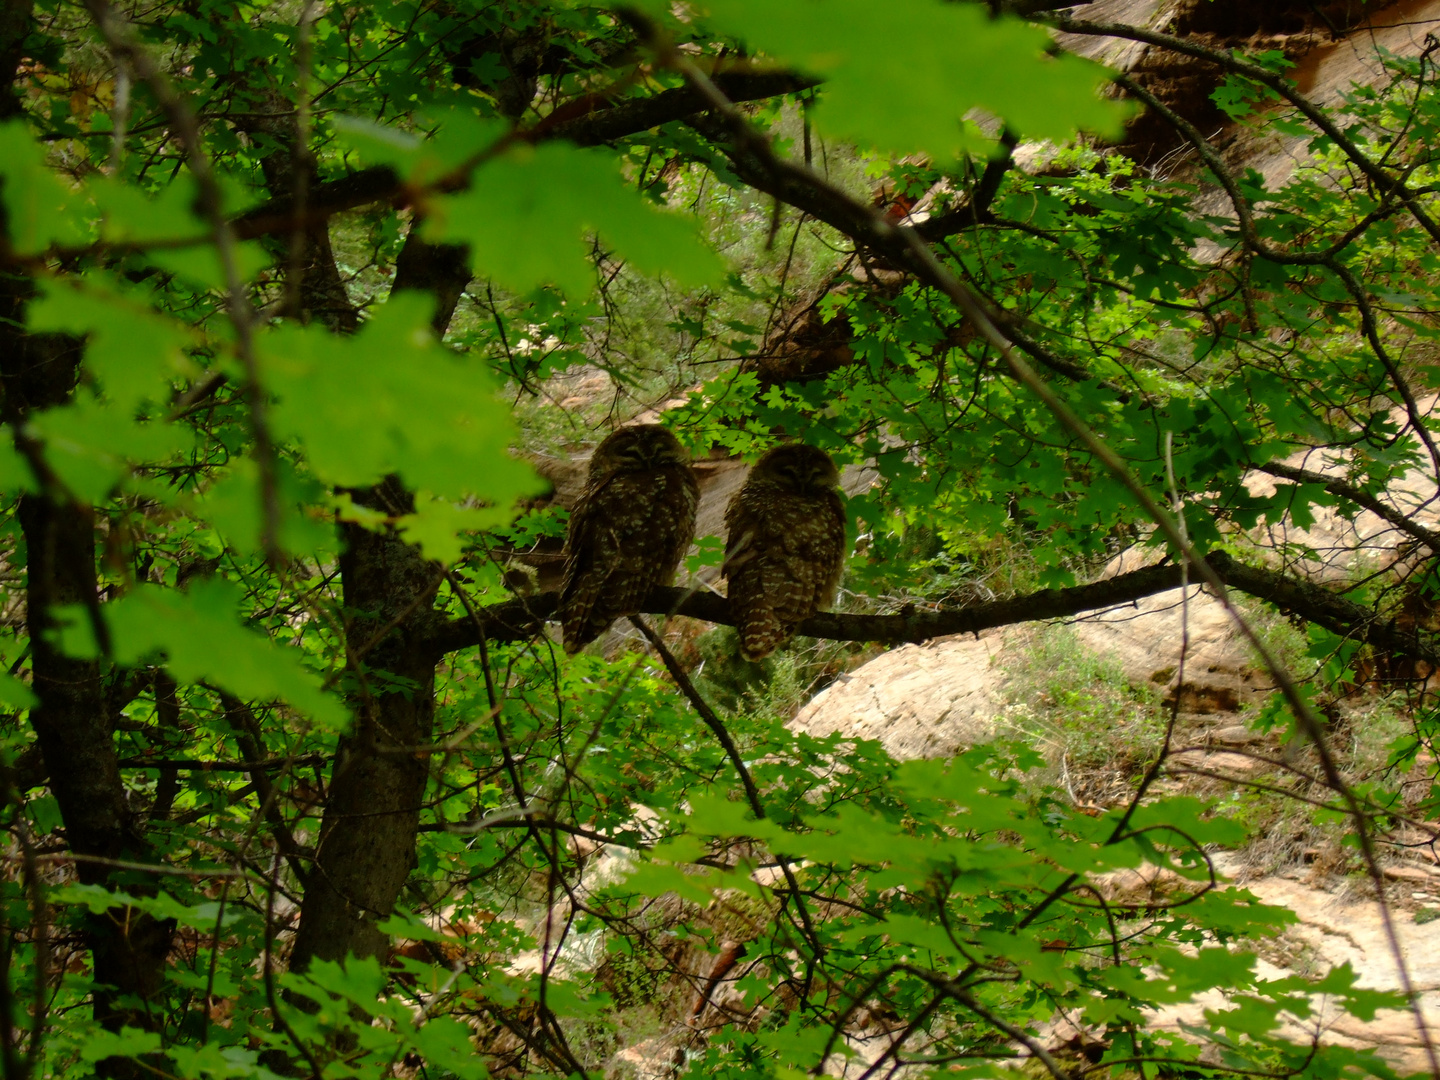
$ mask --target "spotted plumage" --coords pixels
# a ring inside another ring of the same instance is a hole
[[[724,566],[730,606],[739,633],[741,654],[750,661],[761,659],[789,640],[799,623],[832,603],[841,577],[845,554],[846,517],[838,492],[839,472],[828,454],[816,447],[794,444],[773,448],[759,459],[741,490],[732,498],[725,515],[728,533]]]
[[[574,654],[605,631],[618,617],[637,613],[652,588],[672,583],[679,561],[692,541],[699,489],[687,454],[673,434],[654,424],[620,428],[605,439],[592,455],[585,489],[571,513],[565,551],[565,574],[559,605],[565,651]]]

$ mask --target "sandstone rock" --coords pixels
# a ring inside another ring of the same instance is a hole
[[[1280,876],[1247,881],[1245,887],[1266,903],[1295,912],[1300,923],[1286,931],[1286,937],[1303,944],[1317,973],[1347,963],[1353,967],[1360,985],[1372,989],[1398,991],[1401,985],[1385,927],[1377,905],[1370,899],[1337,894]],[[1429,1070],[1414,1018],[1410,1010],[1381,1010],[1372,1021],[1364,1022],[1339,1012],[1331,1002],[1317,999],[1313,1004],[1319,1016],[1323,1042],[1364,1048],[1373,1047],[1399,1070]],[[1419,990],[1422,1010],[1432,1032],[1440,1029],[1440,921],[1420,924],[1399,916],[1393,922],[1412,984]],[[1202,1009],[1226,1007],[1217,994],[1158,1012],[1153,1025],[1174,1030],[1181,1024],[1203,1023]],[[1291,973],[1261,959],[1255,969],[1266,979],[1285,978]],[[1289,1037],[1308,1043],[1314,1032],[1312,1019],[1305,1027],[1295,1023],[1288,1030]],[[1216,862],[1223,871],[1229,862],[1222,856]]]
[[[1181,708],[1190,713],[1235,712],[1268,691],[1256,677],[1249,647],[1237,633],[1232,618],[1221,603],[1196,585],[1183,592],[1177,589],[1139,600],[1135,604],[1102,612],[1076,620],[1075,631],[1082,645],[1095,652],[1113,657],[1131,683],[1161,687],[1168,697],[1179,692]],[[1155,558],[1155,552],[1133,548],[1111,561],[1103,576],[1110,577],[1136,570]]]
[[[838,680],[819,694],[791,721],[790,728],[821,736],[840,731],[858,738],[878,739],[892,756],[901,759],[948,756],[995,736],[995,719],[1003,706],[999,690],[1004,676],[995,663],[1002,637],[990,633],[979,638],[948,638],[921,645],[906,645],[886,653]]]

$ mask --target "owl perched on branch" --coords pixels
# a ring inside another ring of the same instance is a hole
[[[585,489],[571,512],[565,548],[565,572],[559,607],[565,652],[574,654],[605,631],[617,617],[637,613],[652,588],[672,583],[680,559],[692,541],[699,489],[686,452],[674,435],[659,425],[648,424],[619,429],[606,438],[591,457]]]
[[[741,653],[746,660],[758,661],[789,640],[800,623],[832,602],[841,577],[845,555],[846,517],[838,492],[839,472],[828,454],[818,448],[796,444],[776,447],[762,456],[726,510],[728,536],[723,571],[727,578],[729,602],[739,632]]]

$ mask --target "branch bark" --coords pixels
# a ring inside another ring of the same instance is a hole
[[[27,549],[26,626],[31,645],[32,688],[40,703],[29,714],[72,852],[89,860],[78,862],[78,876],[85,883],[117,888],[119,875],[109,861],[154,862],[154,855],[128,806],[112,737],[110,700],[99,658],[77,659],[61,650],[53,637],[55,609],[72,604],[94,612],[98,604],[94,510],[73,500],[62,490],[49,486],[21,497],[18,514]],[[174,925],[126,908],[116,908],[88,919],[85,936],[92,951],[97,988],[93,1003],[95,1018],[108,1029],[150,1026],[148,1003],[160,994]],[[32,295],[28,278],[0,277],[0,371],[6,424],[17,431],[32,410],[60,404],[69,399],[77,377],[81,343],[60,335],[30,335],[23,331],[25,306]],[[128,1068],[123,1059],[108,1059],[105,1070],[116,1074]]]
[[[1180,566],[1166,563],[1074,588],[1045,590],[1016,597],[954,609],[885,615],[819,613],[801,624],[798,633],[821,639],[889,644],[915,643],[1027,622],[1068,618],[1125,605],[1181,586],[1183,578]],[[1440,664],[1440,636],[1404,628],[1323,586],[1295,579],[1273,570],[1247,565],[1222,552],[1213,552],[1204,560],[1225,585],[1274,604],[1283,612],[1310,620],[1341,636],[1406,656]],[[438,655],[476,646],[482,630],[488,642],[529,640],[556,611],[559,594],[547,592],[478,610],[479,624],[471,618],[455,619],[440,626],[427,644]],[[726,599],[715,594],[678,588],[655,589],[642,608],[646,615],[683,615],[722,625],[735,625]]]
[[[1337,477],[1287,465],[1281,462],[1272,462],[1257,467],[1258,471],[1297,483],[1321,485],[1331,493],[1375,514],[1408,535],[1424,544],[1436,553],[1440,553],[1440,534],[1424,526],[1372,495]]]
[[[703,98],[688,85],[576,114],[577,107],[585,107],[591,99],[581,99],[559,109],[549,118],[519,137],[535,143],[562,138],[583,147],[598,146],[688,117],[706,108]],[[392,168],[382,166],[363,169],[351,175],[311,186],[305,200],[304,224],[311,226],[341,212],[377,204],[408,201],[407,188]],[[739,72],[718,75],[715,80],[737,101],[759,100],[787,93],[797,93],[819,84],[817,80],[790,72]],[[235,236],[247,239],[284,232],[296,227],[295,199],[286,193],[246,212],[234,221]]]

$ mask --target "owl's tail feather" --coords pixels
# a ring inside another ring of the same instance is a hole
[[[747,612],[739,624],[740,651],[743,658],[752,662],[761,660],[789,640],[794,631],[792,627],[780,621],[774,612],[768,609]]]
[[[574,655],[606,631],[614,620],[614,616],[598,611],[593,607],[586,606],[564,612],[562,619],[562,638],[566,655]]]

